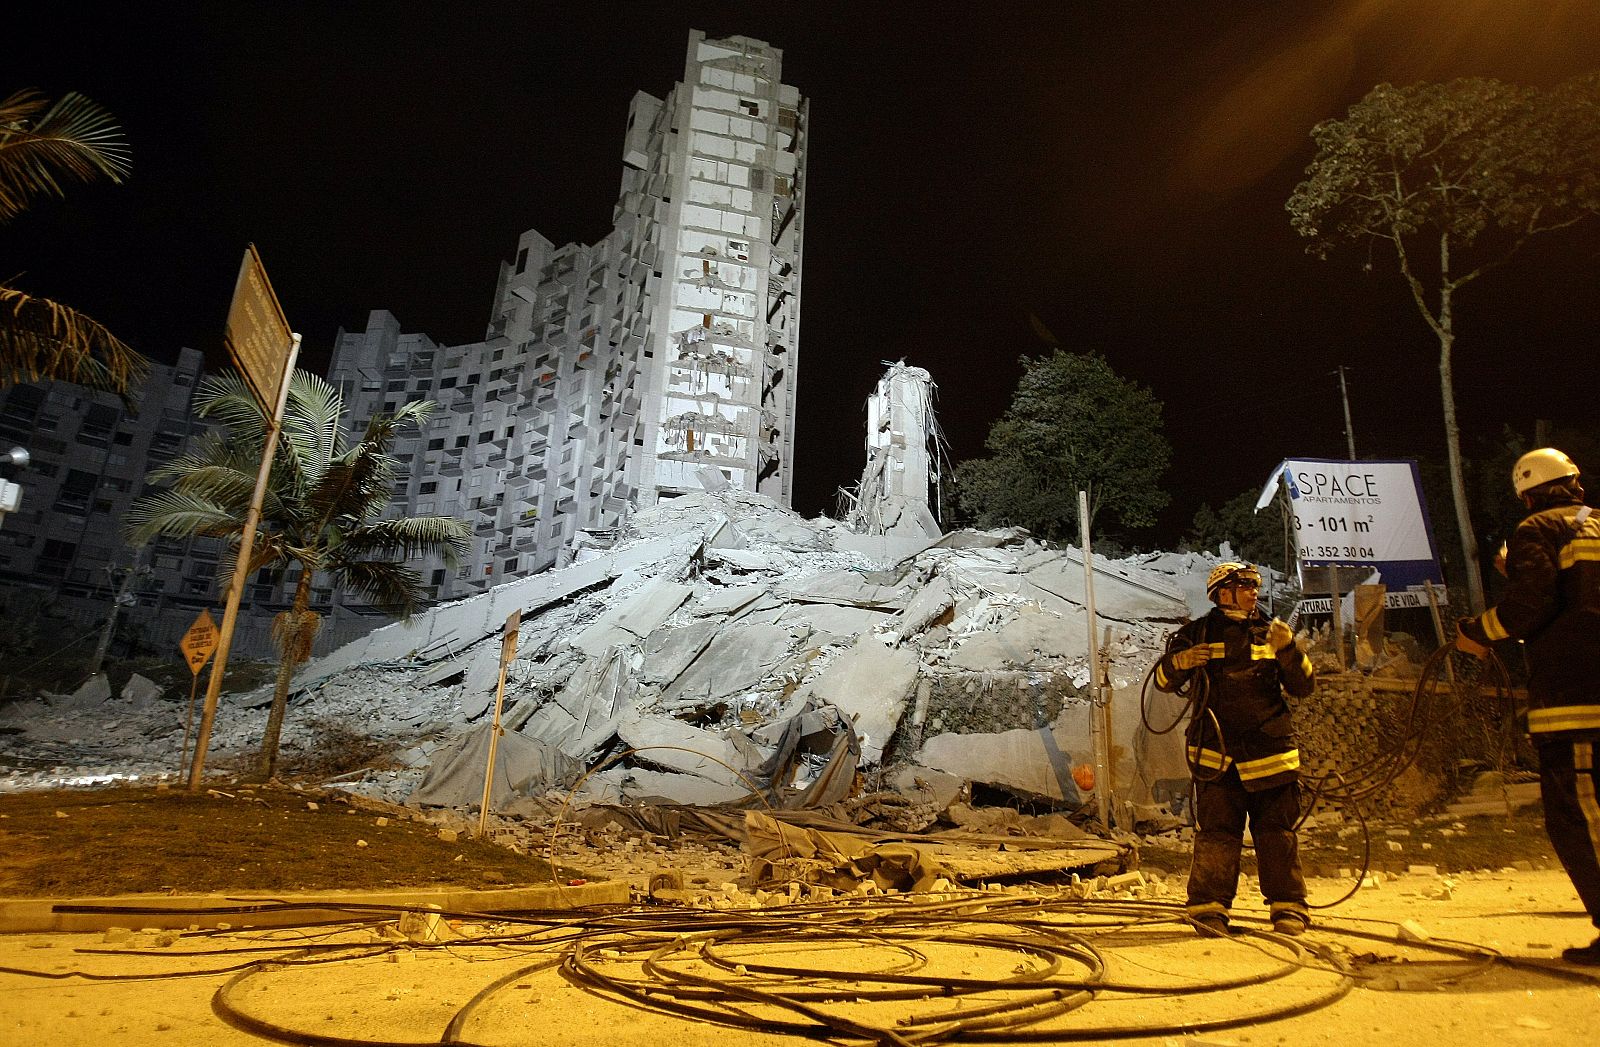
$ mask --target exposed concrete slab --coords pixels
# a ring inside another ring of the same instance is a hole
[[[878,625],[888,620],[890,616],[886,611],[844,605],[824,604],[804,604],[787,607],[777,620],[781,624],[805,624],[816,630],[839,638],[850,639],[871,631]]]
[[[636,696],[630,665],[627,660],[613,655],[602,659],[590,659],[572,675],[560,692],[533,712],[519,729],[525,735],[551,743],[570,756],[584,761],[612,736],[623,711]]]
[[[765,552],[729,547],[718,547],[706,550],[708,560],[724,563],[743,571],[768,573],[778,571],[787,565],[782,561]]]
[[[731,626],[720,631],[701,655],[665,691],[664,700],[670,702],[693,699],[713,701],[750,690],[763,680],[773,668],[785,660],[794,643],[790,631],[781,627],[751,623]]]
[[[663,575],[648,580],[609,609],[574,638],[573,645],[591,656],[599,656],[612,647],[621,644],[637,644],[665,621],[695,591],[692,585],[675,582]]]
[[[969,636],[949,658],[950,666],[978,671],[988,668],[1024,668],[1047,661],[1073,657],[1085,659],[1088,641],[1086,615],[1080,610],[1065,617],[1025,604],[1012,620],[995,631],[982,631]]]
[[[909,601],[896,617],[893,624],[895,641],[902,643],[921,632],[953,606],[954,600],[948,581],[942,576],[937,576],[916,590]]]
[[[925,799],[941,811],[962,799],[967,790],[967,779],[930,768],[906,765],[899,768],[890,778],[890,783],[896,791],[905,796]]]
[[[933,546],[928,538],[920,536],[911,537],[900,535],[870,535],[842,532],[834,536],[834,546],[837,550],[861,554],[881,567],[888,568]]]
[[[677,628],[659,630],[651,635],[645,645],[645,654],[639,673],[640,682],[665,685],[677,679],[704,651],[725,623],[722,619],[708,618],[694,621]]]
[[[1083,764],[1094,765],[1088,702],[1069,706],[1051,727],[1034,730],[1020,729],[991,734],[940,734],[926,739],[916,757],[918,764],[967,780],[1009,787],[1024,792],[1072,802],[1084,800],[1072,779],[1072,769]]]
[[[861,744],[862,762],[870,764],[878,762],[915,686],[919,662],[915,652],[905,648],[889,648],[872,636],[859,637],[854,646],[834,660],[811,685],[811,693],[817,698],[835,706],[854,724]]]
[[[618,737],[629,746],[643,751],[641,755],[651,762],[726,785],[738,784],[745,761],[733,745],[720,735],[703,730],[670,716],[630,709],[620,717],[616,730]]]
[[[1141,571],[1097,558],[1095,562],[1095,602],[1097,615],[1127,621],[1154,619],[1177,620],[1187,615],[1188,604],[1182,591],[1169,580],[1151,572]],[[1027,583],[1053,596],[1081,606],[1085,597],[1084,574],[1081,555],[1077,550],[1067,550],[1057,559],[1032,568],[1025,576]],[[1033,596],[1032,592],[1024,591],[1024,595]]]
[[[429,609],[408,622],[390,624],[307,664],[296,677],[296,688],[301,688],[362,663],[395,661],[414,656],[427,660],[450,654],[498,633],[511,610],[531,611],[644,566],[690,553],[701,541],[698,531],[638,541],[575,565],[504,583],[485,593]]]
[[[832,603],[879,609],[896,610],[904,606],[910,595],[899,587],[875,584],[863,579],[859,573],[847,571],[829,571],[774,587],[775,591],[788,599],[806,602]]]
[[[732,614],[745,607],[767,592],[767,587],[762,584],[748,584],[750,585],[716,586],[710,587],[693,602],[689,613],[697,617],[706,616]]]

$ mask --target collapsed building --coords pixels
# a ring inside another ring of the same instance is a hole
[[[395,449],[402,471],[390,510],[397,515],[445,515],[471,520],[474,546],[454,570],[438,559],[421,565],[433,599],[451,599],[563,564],[581,544],[608,539],[633,510],[701,485],[696,474],[710,468],[729,486],[788,504],[792,495],[808,119],[806,100],[782,78],[782,50],[740,35],[716,40],[692,31],[682,80],[663,99],[638,91],[630,104],[622,149],[622,175],[610,233],[593,243],[557,246],[533,229],[521,234],[512,261],[501,266],[486,338],[468,345],[440,346],[381,309],[371,313],[365,331],[338,333],[328,374],[356,420],[420,399],[441,405],[423,431],[399,437]]]
[[[473,807],[483,786],[485,742],[499,716],[495,806],[580,788],[577,799],[712,804],[760,792],[783,807],[835,802],[862,773],[887,789],[942,791],[942,805],[972,781],[1068,807],[1085,802],[1094,788],[1091,720],[1096,662],[1089,649],[1083,561],[1078,551],[1047,548],[1017,531],[956,531],[887,566],[848,547],[855,536],[838,521],[803,519],[758,492],[689,493],[634,514],[621,541],[563,568],[516,580],[378,630],[308,664],[299,675],[284,737],[286,750],[313,747],[328,723],[384,741],[401,766],[362,772],[346,786],[397,801]],[[1151,731],[1140,708],[1144,678],[1171,627],[1185,617],[1208,564],[1204,557],[1168,554],[1094,563],[1095,596],[1112,729],[1107,789],[1136,807],[1180,798],[1188,782],[1179,738]],[[123,746],[111,765],[130,773],[175,769],[182,724],[164,701],[122,708],[100,696],[12,704],[5,720],[36,759],[50,760],[50,739]],[[217,759],[253,748],[270,690],[226,698],[217,722]],[[519,620],[515,654],[501,671],[505,625],[514,612]],[[79,705],[94,727],[69,715]]]

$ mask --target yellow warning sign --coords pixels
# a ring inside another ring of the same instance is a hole
[[[193,674],[197,675],[212,655],[218,644],[219,633],[218,626],[207,610],[202,610],[181,641],[180,646]]]

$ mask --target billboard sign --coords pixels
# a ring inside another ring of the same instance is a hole
[[[1408,460],[1366,461],[1296,459],[1283,461],[1270,477],[1257,504],[1258,510],[1270,502],[1280,487],[1289,494],[1304,586],[1311,573],[1326,577],[1327,572],[1314,569],[1361,567],[1376,571],[1391,593],[1421,588],[1428,582],[1442,587],[1443,581],[1416,462]],[[1350,576],[1351,584],[1366,580],[1363,572]]]
[[[280,392],[287,375],[293,342],[292,332],[273,290],[254,244],[249,244],[242,261],[227,318],[224,339],[231,357],[265,412],[270,416],[276,412]]]

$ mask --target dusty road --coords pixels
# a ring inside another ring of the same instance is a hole
[[[429,946],[397,942],[393,926],[317,927],[208,935],[20,934],[0,938],[0,1043],[49,1047],[199,1044],[215,1047],[271,1042],[532,1045],[563,1047],[798,1043],[827,1022],[840,1042],[931,1043],[996,1022],[985,1042],[1089,1041],[1120,1035],[1126,1043],[1259,1044],[1335,1047],[1405,1040],[1406,1047],[1445,1047],[1470,1042],[1566,1044],[1591,1037],[1600,1017],[1600,973],[1561,965],[1559,948],[1590,940],[1593,932],[1561,872],[1473,873],[1450,880],[1408,875],[1359,892],[1296,943],[1252,930],[1229,940],[1203,940],[1175,924],[1171,900],[1073,900],[1060,894],[1011,892],[749,911],[689,911],[669,907],[585,914],[582,924],[463,924],[459,938]],[[1347,884],[1314,880],[1313,899],[1332,900]],[[1397,940],[1404,922],[1428,941]],[[694,1012],[715,1013],[743,1028],[715,1024]]]

